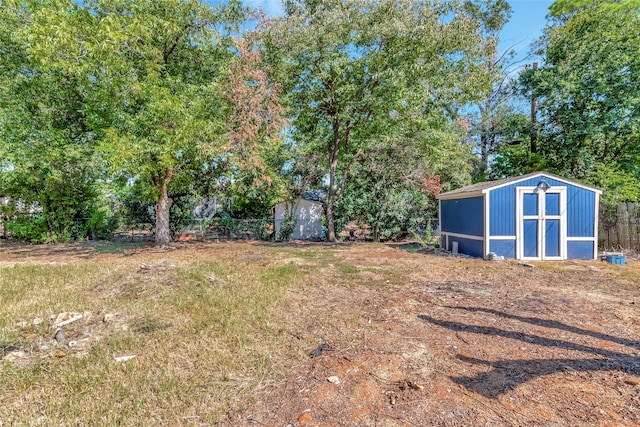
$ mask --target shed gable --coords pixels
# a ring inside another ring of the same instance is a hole
[[[515,201],[516,187],[536,187],[543,178],[551,187],[567,187],[567,237],[590,237],[594,235],[595,221],[595,206],[597,190],[586,187],[580,187],[564,180],[559,180],[552,175],[546,174],[536,174],[536,176],[494,188],[485,189],[489,196],[490,215],[489,228],[490,237],[499,236],[514,236],[516,225]]]

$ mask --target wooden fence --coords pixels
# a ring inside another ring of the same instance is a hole
[[[598,239],[600,249],[626,249],[640,251],[640,204],[630,203],[621,203],[614,207],[609,207],[602,204],[600,208],[599,229]]]

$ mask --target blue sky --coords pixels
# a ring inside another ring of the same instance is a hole
[[[546,18],[549,6],[554,2],[551,0],[509,0],[513,13],[511,19],[502,30],[500,48],[505,49],[511,47],[518,53],[517,58],[524,58],[528,52],[531,42],[542,35],[542,30],[546,24]]]
[[[266,14],[271,16],[283,14],[282,2],[279,0],[244,0],[243,3],[255,9],[259,8],[263,10]]]

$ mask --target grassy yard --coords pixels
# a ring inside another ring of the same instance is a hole
[[[289,258],[326,262],[338,260],[330,251],[319,256],[317,251],[233,245],[203,252],[191,250],[121,254],[96,254],[85,259],[61,256],[38,256],[28,253],[16,262],[0,262],[0,354],[12,353],[9,361],[0,362],[0,421],[8,425],[59,425],[157,425],[210,424],[223,421],[229,408],[236,407],[248,394],[258,397],[266,384],[280,381],[285,361],[306,357],[303,351],[283,345],[282,326],[291,321],[281,307],[282,295],[310,278],[312,267],[289,262]],[[62,328],[71,346],[55,341],[52,325],[58,313],[83,313],[83,318]],[[114,357],[135,354],[135,359],[118,364]]]
[[[637,337],[640,332],[640,269],[636,260],[623,267],[594,261],[538,263],[533,267],[515,262],[500,263],[425,255],[383,245],[274,245],[243,243],[215,244],[195,243],[162,250],[151,247],[98,245],[11,247],[0,250],[0,425],[120,425],[124,426],[193,425],[469,425],[482,418],[487,425],[529,425],[541,419],[548,425],[577,425],[600,419],[625,426],[640,422],[640,347]],[[309,352],[324,342],[328,349],[320,358],[309,358]],[[61,327],[65,338],[57,337],[55,323],[75,317],[79,319]],[[330,376],[340,376],[341,383],[326,382]],[[569,386],[581,389],[579,395],[566,391]],[[136,356],[119,362],[121,356]]]

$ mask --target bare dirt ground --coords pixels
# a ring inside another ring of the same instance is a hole
[[[271,399],[250,405],[247,410],[230,420],[230,424],[263,425],[467,426],[576,425],[640,425],[640,272],[636,260],[623,267],[596,261],[537,263],[531,267],[514,262],[497,263],[473,259],[457,259],[409,253],[396,249],[362,245],[340,251],[343,261],[362,274],[370,273],[370,286],[334,285],[329,279],[298,291],[289,304],[291,316],[299,319],[297,328],[288,332],[295,340],[325,342],[329,347],[320,355],[294,367],[289,377],[271,391]],[[404,271],[408,276],[381,282],[375,268]]]
[[[283,325],[277,332],[286,336],[288,345],[315,354],[291,360],[266,389],[241,398],[229,412],[227,424],[254,426],[584,426],[640,426],[640,262],[628,258],[625,267],[596,261],[539,262],[524,265],[516,261],[496,262],[409,252],[397,246],[355,244],[347,245],[301,245],[278,261],[316,270],[304,286],[288,289],[275,318]],[[69,262],[75,259],[123,256],[115,254],[97,254],[91,247],[81,245],[29,250],[29,259],[42,263]],[[170,250],[181,259],[195,253],[198,258],[233,256],[234,245],[175,245]],[[2,258],[2,263],[25,262],[25,249],[17,248]],[[308,251],[336,253],[335,261],[320,262],[304,254]],[[134,251],[156,251],[152,247]]]

